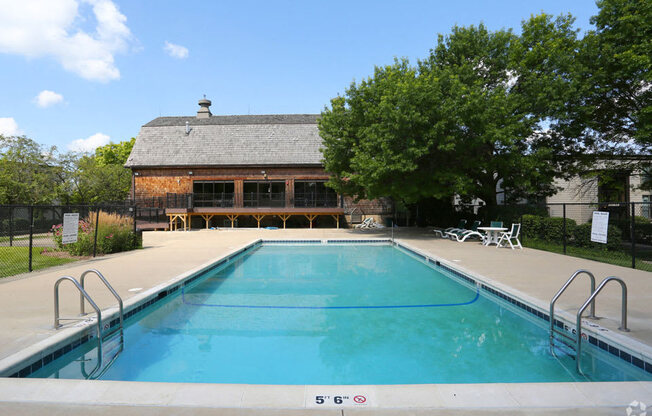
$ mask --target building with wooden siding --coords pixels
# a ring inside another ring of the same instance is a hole
[[[381,214],[389,208],[382,200],[357,206],[349,199],[342,198],[325,185],[329,175],[324,171],[320,149],[322,143],[317,126],[318,115],[295,114],[285,115],[259,115],[213,116],[210,111],[211,101],[202,98],[197,116],[183,117],[159,117],[142,126],[131,154],[125,166],[133,170],[132,197],[143,208],[154,208],[165,212],[173,229],[178,224],[186,227],[195,226],[286,226],[288,221],[312,227],[314,225],[339,227],[345,213],[356,217],[356,211],[366,215]]]

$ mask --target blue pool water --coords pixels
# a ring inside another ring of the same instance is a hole
[[[551,357],[548,347],[548,333],[544,321],[539,322],[478,292],[477,288],[464,283],[390,245],[264,245],[215,270],[209,272],[172,296],[132,318],[125,329],[124,350],[100,378],[111,380],[265,384],[390,384],[638,380],[647,378],[646,372],[620,365],[611,357],[587,345],[582,365],[589,378],[576,375],[574,358],[559,351],[559,358]],[[83,378],[98,361],[93,341],[36,371],[31,377]],[[108,362],[111,355],[111,343],[107,342],[104,353]]]

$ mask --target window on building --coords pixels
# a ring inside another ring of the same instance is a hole
[[[650,204],[652,201],[652,195],[643,195],[642,198],[643,204],[641,204],[641,215],[649,220],[652,219],[652,208]]]
[[[629,202],[629,172],[617,171],[603,171],[598,177],[598,202],[604,203]]]
[[[194,206],[199,207],[233,207],[234,189],[234,182],[230,181],[193,181],[193,190]]]
[[[326,187],[324,181],[295,181],[294,190],[294,207],[337,207],[337,193],[329,187]]]
[[[258,182],[248,181],[243,183],[243,205],[246,207],[285,207],[285,181],[270,181]]]

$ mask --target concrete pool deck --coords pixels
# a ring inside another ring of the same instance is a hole
[[[134,296],[258,239],[315,239],[336,238],[349,239],[390,237],[390,230],[289,229],[285,230],[231,230],[182,232],[144,232],[144,249],[70,264],[25,275],[0,280],[0,303],[3,312],[0,316],[0,360],[53,336],[58,331],[52,330],[53,310],[53,287],[55,280],[65,274],[78,278],[85,269],[97,268],[104,274],[127,304]],[[628,334],[617,331],[620,320],[620,287],[616,284],[606,287],[597,299],[598,324],[608,329],[616,336],[652,349],[652,273],[530,249],[516,250],[483,246],[475,242],[461,243],[435,238],[432,232],[415,229],[394,230],[396,239],[435,257],[446,259],[457,268],[485,278],[489,282],[547,311],[549,300],[576,269],[588,269],[594,273],[598,283],[606,276],[620,276],[627,284],[629,293]],[[555,386],[562,386],[569,399],[563,401],[563,409],[573,405],[579,409],[619,409],[621,415],[628,403],[634,400],[652,404],[652,383],[609,383],[575,383],[549,383],[547,389],[527,384],[503,385],[475,385],[483,391],[468,394],[472,401],[464,401],[465,406],[451,406],[446,400],[424,399],[412,393],[415,388],[432,397],[442,397],[447,385],[439,386],[433,395],[432,385],[410,386],[410,392],[403,395],[403,406],[393,406],[391,401],[380,408],[404,409],[411,408],[430,409],[520,409],[559,410],[543,405],[558,402],[527,400],[523,398],[561,397]],[[20,394],[32,390],[48,391],[58,383],[76,383],[76,389],[96,383],[81,381],[0,379],[0,413],[5,405],[27,403],[38,413],[40,401]],[[558,314],[571,320],[589,292],[588,278],[580,277],[557,302]],[[116,302],[96,278],[87,282],[88,291],[102,309],[113,306]],[[62,316],[75,316],[78,312],[78,295],[67,285],[61,285]],[[497,401],[497,407],[483,399],[479,406],[477,400],[496,388],[492,397],[500,397],[500,391],[512,400]],[[65,408],[93,406],[81,400],[58,403]],[[458,385],[456,392],[472,391],[474,385]],[[127,404],[109,401],[94,402],[108,407]],[[120,391],[128,383],[114,382],[107,384]],[[221,406],[242,409],[251,407],[241,400],[239,406]],[[365,409],[345,409],[348,415]],[[219,407],[219,400],[215,399],[209,408]],[[271,408],[298,408],[294,406],[281,406],[277,404]],[[388,397],[388,392],[378,393],[384,400]],[[405,387],[392,386],[392,391],[401,390]],[[135,397],[131,404],[142,405]]]

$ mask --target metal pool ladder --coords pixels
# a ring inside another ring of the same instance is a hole
[[[60,320],[82,320],[85,318],[61,318],[59,311],[59,285],[66,280],[72,282],[78,290],[80,294],[80,316],[85,316],[85,301],[88,301],[96,313],[97,317],[97,322],[96,327],[98,347],[98,358],[96,366],[88,375],[82,365],[82,372],[87,379],[100,377],[115,360],[122,351],[124,346],[124,342],[123,331],[124,331],[123,302],[121,298],[103,275],[97,269],[90,269],[83,272],[80,278],[80,282],[70,276],[62,276],[55,282],[54,289],[54,329],[61,327]],[[119,311],[119,327],[104,334],[102,332],[102,314],[100,309],[88,293],[84,288],[85,277],[89,274],[95,274],[104,284],[118,301]],[[95,377],[93,377],[102,367],[103,356],[102,347],[104,339],[118,332],[120,338],[118,351],[110,360],[107,366]]]
[[[554,350],[554,335],[557,334],[572,341],[575,340],[570,336],[562,331],[555,329],[554,309],[556,302],[563,292],[567,289],[577,276],[584,274],[589,276],[591,285],[590,288],[590,296],[595,292],[595,277],[589,270],[581,269],[573,273],[567,281],[553,297],[550,303],[549,311],[550,323],[550,336],[549,334],[550,351],[553,356],[556,356]],[[591,309],[589,317],[595,318],[595,300],[591,304]]]
[[[580,375],[584,375],[581,368],[582,315],[587,308],[591,305],[591,309],[589,317],[596,318],[595,313],[595,298],[610,281],[617,281],[621,286],[622,291],[621,300],[621,324],[618,329],[625,332],[629,332],[627,325],[627,287],[624,281],[620,278],[613,276],[606,277],[595,289],[595,278],[592,273],[584,269],[580,269],[573,274],[552,299],[550,305],[550,347],[551,353],[554,357],[554,334],[556,333],[575,342],[576,358],[576,370]],[[588,274],[591,279],[591,292],[588,298],[579,309],[576,316],[576,329],[575,338],[559,331],[554,328],[554,304],[559,297],[576,277],[583,273]]]

